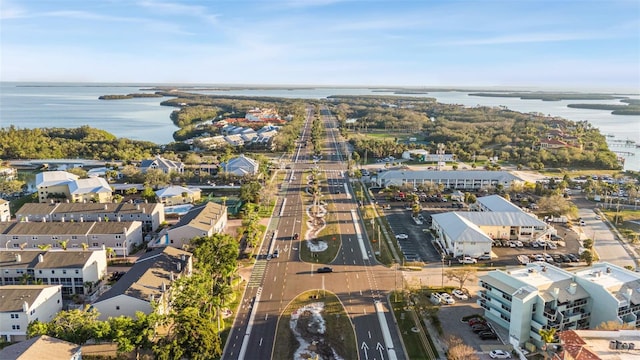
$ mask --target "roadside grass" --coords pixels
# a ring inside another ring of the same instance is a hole
[[[607,218],[630,243],[638,243],[640,240],[640,210],[622,209],[619,212],[614,209],[601,209],[601,211]],[[622,223],[613,224],[617,214],[622,219]]]
[[[392,254],[387,243],[383,238],[383,234],[380,228],[380,224],[375,217],[374,209],[371,205],[367,205],[360,208],[364,226],[364,228],[368,235],[368,238],[371,244],[371,248],[373,249],[377,259],[379,262],[388,266],[392,265],[394,261]],[[375,225],[371,225],[373,220]]]
[[[588,169],[577,169],[555,168],[547,168],[549,169],[537,170],[540,174],[551,177],[562,177],[566,174],[572,178],[582,176],[586,176],[590,177],[594,175],[610,175],[612,176],[619,173],[624,173],[624,171],[618,170],[610,170]]]
[[[303,293],[290,302],[286,309],[282,313],[278,322],[275,342],[273,350],[273,354],[278,354],[278,358],[287,359],[291,359],[299,345],[290,327],[291,316],[292,312],[308,304],[319,302],[324,302],[325,306],[322,315],[326,325],[326,331],[324,337],[325,341],[345,360],[358,360],[358,351],[354,329],[352,323],[342,305],[336,296],[329,292],[321,290],[311,290]]]
[[[431,354],[438,354],[431,338],[431,334],[425,331],[425,335],[428,341],[428,346],[431,346],[431,351],[425,348],[418,332],[413,332],[414,328],[418,327],[422,332],[424,329],[421,324],[416,324],[410,312],[414,310],[409,309],[406,299],[400,292],[392,293],[390,297],[391,304],[406,351],[409,359],[437,359],[429,355]]]

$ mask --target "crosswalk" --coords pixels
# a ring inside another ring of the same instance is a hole
[[[266,268],[267,262],[266,260],[257,260],[254,265],[251,275],[247,285],[249,287],[257,287],[261,286],[264,273]]]

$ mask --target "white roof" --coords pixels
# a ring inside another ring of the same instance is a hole
[[[416,171],[406,170],[389,170],[378,174],[378,179],[386,180],[401,179],[432,180],[430,181],[445,180],[456,180],[460,179],[479,180],[495,180],[503,184],[509,184],[513,181],[523,181],[509,172],[503,171],[467,170],[442,171],[430,170],[420,170]]]
[[[524,212],[520,210],[519,212],[510,211],[490,212],[459,212],[460,216],[479,226],[512,226],[535,227],[547,228],[547,224],[538,219],[533,215]]]
[[[509,211],[518,212],[523,212],[519,207],[502,197],[498,195],[488,195],[490,196],[485,196],[477,198],[477,202],[481,204],[485,207],[491,211],[498,212],[498,211],[505,212]]]
[[[624,285],[630,283],[640,280],[640,273],[636,273],[612,264],[606,263],[596,263],[590,268],[575,272],[576,276],[597,284],[606,289],[618,289]]]
[[[37,188],[41,187],[54,186],[68,183],[68,182],[77,180],[79,176],[63,171],[47,171],[36,174],[36,178],[35,183]]]
[[[190,195],[192,195],[197,192],[198,192],[202,191],[198,188],[188,188],[180,186],[169,186],[169,187],[161,189],[155,192],[156,196],[161,197],[167,197],[180,196],[183,194],[181,193],[186,193]]]
[[[432,215],[432,220],[438,223],[443,231],[451,241],[458,242],[467,242],[471,241],[487,243],[491,243],[492,241],[478,226],[463,217],[457,212],[446,212],[448,213],[443,213]]]
[[[100,177],[92,177],[84,179],[79,179],[70,183],[69,184],[69,190],[71,194],[101,193],[111,193],[112,191],[111,187],[105,179]]]
[[[524,285],[530,285],[537,288],[546,288],[548,285],[562,281],[568,280],[572,280],[573,278],[572,274],[561,269],[544,262],[537,262],[533,263],[529,263],[525,268],[519,268],[509,269],[508,274],[513,278],[519,281]]]

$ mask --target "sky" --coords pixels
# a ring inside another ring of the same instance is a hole
[[[292,85],[455,87],[526,87],[579,90],[603,89],[640,92],[640,0],[441,0],[249,0],[0,0],[0,81],[24,81]]]

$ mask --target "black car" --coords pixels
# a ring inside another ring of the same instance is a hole
[[[484,332],[477,333],[481,340],[497,339],[497,334],[491,331],[486,331]]]
[[[566,263],[570,263],[571,261],[571,260],[567,255],[563,254],[559,254],[559,255],[562,260],[562,262]]]
[[[299,238],[299,234],[297,233],[296,232],[293,236],[293,240],[298,240]]]
[[[330,267],[320,267],[322,268],[318,268],[317,271],[319,273],[329,273],[333,272],[333,269]]]
[[[569,254],[565,255],[572,261],[570,262],[579,262],[579,259],[577,255],[569,253]]]
[[[492,332],[491,328],[485,325],[475,325],[471,327],[471,328],[474,333],[491,332]]]

